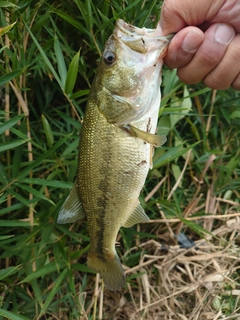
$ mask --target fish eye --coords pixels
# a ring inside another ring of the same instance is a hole
[[[111,51],[106,51],[103,57],[103,62],[104,60],[105,64],[109,65],[113,64],[116,60],[116,58],[115,54]]]

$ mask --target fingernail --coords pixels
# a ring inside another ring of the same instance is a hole
[[[235,34],[234,28],[227,24],[219,24],[216,29],[215,32],[214,37],[217,42],[219,42],[223,44],[227,44],[234,38]]]
[[[198,49],[204,38],[202,34],[199,33],[194,31],[190,31],[186,36],[183,41],[181,46],[183,50],[191,53],[195,53],[197,49]]]

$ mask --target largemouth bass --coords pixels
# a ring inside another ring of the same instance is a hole
[[[64,204],[59,214],[58,223],[68,223],[87,218],[90,241],[90,246],[87,263],[89,267],[102,275],[106,287],[111,290],[117,290],[125,284],[125,278],[121,263],[115,249],[115,243],[120,227],[130,227],[137,223],[145,222],[149,220],[139,202],[138,198],[152,163],[153,148],[161,145],[166,141],[166,137],[155,135],[156,131],[160,101],[160,91],[162,60],[165,54],[170,37],[162,37],[160,28],[154,29],[138,28],[126,23],[122,20],[117,20],[113,33],[106,43],[104,51],[94,79],[89,97],[80,137],[79,150],[79,161],[76,182]]]

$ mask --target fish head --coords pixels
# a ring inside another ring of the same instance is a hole
[[[162,61],[167,49],[168,44],[171,38],[170,36],[162,36],[162,31],[160,27],[156,29],[139,28],[131,25],[121,20],[117,20],[113,33],[107,41],[103,52],[101,61],[96,75],[94,84],[95,98],[99,109],[104,115],[109,122],[122,125],[135,121],[142,117],[151,107],[156,98],[160,99],[160,89]]]

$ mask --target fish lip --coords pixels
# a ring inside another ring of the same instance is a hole
[[[166,47],[174,35],[172,34],[166,36],[162,36],[162,31],[159,24],[156,29],[140,28],[127,23],[119,18],[116,22],[114,31],[113,35],[115,39],[122,42],[128,46],[131,50],[137,51],[141,53],[145,53],[156,50],[159,46],[160,41],[162,48]]]
[[[122,19],[118,19],[115,24],[118,29],[122,31],[125,35],[132,37],[132,38],[142,36],[146,36],[148,35],[152,37],[152,36],[156,37],[159,31],[162,32],[158,29],[153,29],[143,28],[139,28],[133,25],[127,23],[123,20]]]

